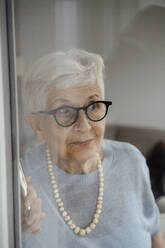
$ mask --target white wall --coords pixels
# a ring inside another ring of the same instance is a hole
[[[144,12],[140,12],[129,25],[120,35],[120,41],[118,47],[113,55],[113,58],[107,62],[108,72],[107,92],[109,92],[114,104],[111,117],[111,123],[138,126],[142,126],[159,128],[165,130],[165,115],[162,113],[165,105],[165,99],[164,95],[165,91],[165,47],[164,49],[165,39],[164,29],[165,23],[165,8],[157,7],[152,7],[144,10]],[[107,98],[109,94],[107,93]]]
[[[135,17],[143,8],[152,5],[154,1],[128,0],[97,0],[93,1],[75,0],[37,0],[35,1],[17,0],[15,9],[16,17],[16,35],[17,55],[20,59],[21,63],[17,65],[20,77],[19,76],[20,111],[22,111],[21,86],[23,72],[38,58],[50,52],[57,50],[65,50],[74,47],[85,49],[89,51],[98,53],[102,55],[105,61],[107,74],[106,87],[106,95],[107,99],[112,98],[113,102],[111,117],[107,120],[112,122],[110,123],[151,127],[155,127],[165,129],[165,117],[162,113],[165,104],[163,94],[165,90],[163,60],[163,47],[161,47],[161,41],[165,38],[161,36],[162,30],[157,21],[157,31],[149,41],[150,47],[146,37],[138,33],[140,37],[136,37],[136,27],[134,20],[138,21],[139,16]],[[21,133],[21,140],[25,139],[23,134],[27,133],[30,140],[30,130],[22,124],[20,125]],[[159,6],[163,5],[163,1],[155,1]],[[141,30],[142,34],[148,30],[147,26]],[[20,114],[20,122],[23,123],[23,118]],[[155,16],[153,10],[153,25]],[[156,34],[156,39],[152,40]],[[162,51],[157,53],[152,51],[158,51]],[[155,42],[157,38],[159,42]]]

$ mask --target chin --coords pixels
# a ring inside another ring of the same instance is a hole
[[[94,156],[95,156],[95,155],[99,150],[97,146],[95,145],[90,145],[92,146],[87,145],[89,146],[80,147],[74,150],[73,149],[71,153],[69,153],[71,158],[78,160],[85,160],[90,158]]]

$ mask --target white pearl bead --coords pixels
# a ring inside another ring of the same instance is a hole
[[[100,196],[98,197],[99,199],[97,199],[97,204],[99,202],[100,203],[104,202],[103,201],[103,196]],[[100,199],[101,197],[102,199]]]
[[[103,192],[99,192],[99,196],[103,196]]]
[[[59,199],[56,199],[57,204],[58,203],[62,201],[61,198],[57,198]]]
[[[103,172],[99,172],[99,177],[102,178],[103,178]]]
[[[65,216],[65,221],[69,221],[70,220],[70,216]]]
[[[93,218],[93,223],[97,224],[98,223],[98,219],[96,217],[94,220]]]
[[[56,190],[57,189],[58,191],[58,187],[56,183],[52,185],[53,189]]]
[[[104,183],[102,182],[101,181],[99,185],[101,186],[99,187],[104,187]]]
[[[97,209],[96,212],[96,213],[100,214],[101,213],[101,209]]]
[[[86,233],[85,229],[80,229],[79,235],[80,234],[82,236],[84,236]]]
[[[100,205],[102,208],[103,202],[102,201],[98,201],[97,204],[98,207]]]
[[[58,206],[61,207],[63,206],[63,202],[62,201],[58,203]]]
[[[101,206],[99,207],[102,208],[103,204],[102,202],[97,202],[97,206]],[[97,210],[97,207],[96,208]]]
[[[65,211],[64,210],[64,207],[60,207],[59,210],[61,212]]]
[[[84,230],[86,230],[86,233],[90,233],[91,232],[91,228],[89,227],[88,227]]]
[[[67,216],[67,212],[65,210],[62,214],[64,217]]]
[[[102,208],[102,204],[98,204],[97,207],[97,209],[101,209]]]
[[[76,227],[75,227],[74,231],[77,235],[79,233],[80,229],[78,226]]]
[[[70,226],[72,224],[72,220],[70,220],[66,223]]]
[[[71,224],[70,227],[72,229],[73,229],[77,226],[75,224]]]
[[[100,187],[99,189],[99,193],[104,191],[103,187]]]
[[[99,218],[99,214],[97,212],[95,215],[94,213],[94,218]]]
[[[96,225],[93,223],[91,223],[90,226],[91,229],[95,229]]]
[[[103,182],[105,180],[102,178],[103,177],[99,178],[99,182]]]
[[[59,193],[55,193],[55,197],[58,198],[59,198]]]

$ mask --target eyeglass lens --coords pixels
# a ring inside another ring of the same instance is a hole
[[[76,120],[77,116],[77,110],[68,106],[69,107],[62,108],[57,111],[55,117],[58,123],[64,126],[66,126],[72,124]],[[94,121],[98,121],[100,120],[105,116],[107,107],[106,106],[104,103],[98,102],[96,103],[94,103],[88,106],[87,111],[88,112],[86,112],[89,119]]]
[[[87,108],[87,114],[89,118],[90,119],[95,121],[99,120],[103,118],[106,112],[106,105],[104,103],[98,102],[96,103],[94,103]]]
[[[56,113],[56,119],[58,123],[64,126],[66,125],[66,126],[71,124],[75,121],[77,114],[77,113],[76,109],[74,109],[68,106],[68,107],[63,108],[58,110]]]

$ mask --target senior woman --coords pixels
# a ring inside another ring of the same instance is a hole
[[[26,121],[33,131],[41,145],[27,151],[22,161],[26,176],[31,176],[31,184],[28,184],[28,194],[22,205],[22,234],[23,247],[43,248],[48,247],[68,247],[91,248],[95,247],[128,248],[134,248],[165,247],[160,229],[159,213],[151,191],[148,170],[142,155],[135,147],[127,143],[104,140],[105,118],[111,102],[104,99],[103,61],[100,56],[80,50],[73,49],[65,53],[61,52],[55,53],[45,56],[35,63],[25,77],[24,91],[25,103],[28,112],[25,116]],[[30,213],[25,209],[30,205]]]

